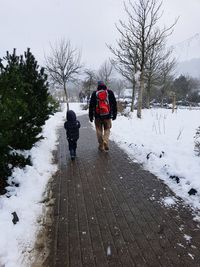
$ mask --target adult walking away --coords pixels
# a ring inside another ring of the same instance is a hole
[[[109,149],[108,143],[109,139],[110,131],[112,125],[111,120],[115,120],[117,116],[117,105],[115,96],[112,90],[107,89],[107,86],[101,81],[98,82],[97,90],[92,93],[89,105],[89,118],[92,123],[94,118],[95,120],[95,124],[97,137],[99,145],[99,150],[102,151],[108,151]]]

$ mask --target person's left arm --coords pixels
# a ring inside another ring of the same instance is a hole
[[[113,120],[115,120],[117,116],[117,102],[114,94],[113,91],[110,90],[110,96],[111,110],[111,115]]]
[[[81,126],[80,122],[78,120],[77,122],[77,127],[80,128]]]

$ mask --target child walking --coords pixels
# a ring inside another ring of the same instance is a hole
[[[70,155],[72,160],[74,160],[76,156],[77,141],[79,138],[79,134],[80,122],[76,119],[76,115],[74,111],[70,110],[66,113],[67,120],[64,124],[64,129],[65,127],[68,142],[69,146]]]

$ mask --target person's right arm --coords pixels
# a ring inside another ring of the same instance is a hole
[[[94,111],[96,103],[96,92],[94,91],[91,96],[90,102],[89,105],[89,118],[91,122],[93,121],[94,117]]]

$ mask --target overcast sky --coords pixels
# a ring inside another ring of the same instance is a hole
[[[44,61],[44,53],[48,54],[50,43],[54,44],[56,40],[63,38],[70,39],[72,45],[82,51],[82,59],[88,68],[98,69],[101,64],[111,55],[105,44],[106,43],[115,45],[115,41],[118,37],[118,33],[115,27],[115,23],[118,23],[119,19],[123,19],[125,14],[123,6],[123,0],[0,0],[0,15],[1,19],[0,30],[1,45],[0,46],[0,57],[4,56],[7,50],[11,51],[15,46],[20,54],[29,46],[41,65]],[[182,59],[188,59],[195,56],[200,57],[200,36],[198,35],[190,41],[183,43],[181,42],[195,35],[200,33],[200,0],[163,0],[163,8],[164,12],[163,21],[166,25],[170,25],[178,16],[180,17],[173,34],[170,38],[170,44],[182,43],[176,47],[178,47],[177,51],[182,51]],[[195,48],[192,47],[195,42]],[[197,52],[197,45],[199,48]]]

